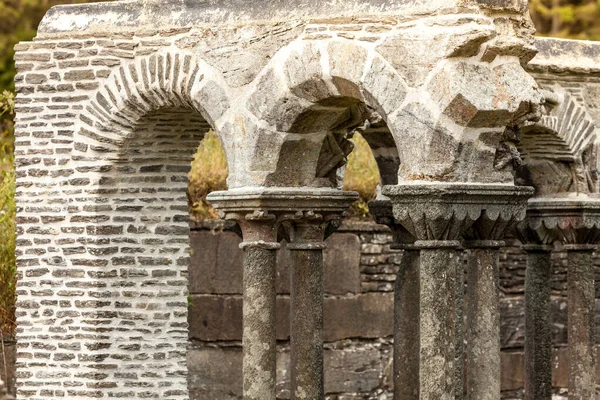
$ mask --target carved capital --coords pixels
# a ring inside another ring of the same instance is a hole
[[[385,186],[382,192],[392,200],[394,217],[412,235],[419,240],[458,240],[465,234],[473,239],[500,239],[507,229],[525,216],[525,200],[534,193],[532,188],[503,185],[436,183],[419,183],[415,182],[396,186]]]
[[[242,188],[210,193],[207,199],[219,212],[222,218],[237,221],[241,226],[245,241],[253,241],[268,240],[274,242],[278,242],[278,234],[281,234],[291,242],[321,242],[330,234],[338,228],[348,208],[359,196],[354,192],[346,192],[333,189],[317,188]]]
[[[392,201],[388,199],[377,199],[368,202],[368,204],[370,213],[378,224],[385,225],[389,227],[392,231],[394,239],[394,247],[405,247],[415,242],[415,238],[404,227],[403,225],[394,218]]]
[[[579,196],[570,198],[537,198],[529,200],[527,216],[524,222],[519,224],[518,231],[522,243],[546,245],[558,240],[567,245],[596,245],[600,240],[600,199],[586,196]]]

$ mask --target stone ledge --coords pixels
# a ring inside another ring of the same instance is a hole
[[[512,4],[516,0],[470,0],[466,2],[462,0],[355,0],[351,2],[324,2],[320,0],[289,1],[284,8],[281,2],[276,0],[229,0],[182,2],[175,2],[164,0],[134,0],[112,2],[55,6],[45,16],[38,29],[38,37],[77,32],[88,34],[106,32],[109,26],[111,32],[139,30],[147,29],[152,31],[205,25],[231,24],[238,25],[242,20],[246,24],[253,22],[274,22],[296,20],[329,20],[334,23],[356,23],[377,16],[374,20],[380,22],[384,16],[419,14],[440,14],[460,11],[464,12],[470,8],[476,13],[478,2],[485,8],[496,8],[484,3],[499,3],[503,8]],[[395,17],[389,20],[396,23]]]
[[[527,68],[530,72],[541,73],[568,73],[574,75],[579,75],[600,74],[600,43],[591,41],[558,39],[556,38],[545,38],[537,37],[535,40],[535,45],[539,52],[537,56],[528,64]]]

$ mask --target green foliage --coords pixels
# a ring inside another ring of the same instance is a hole
[[[15,72],[13,59],[14,55],[13,47],[18,43],[22,41],[29,41],[35,37],[38,25],[49,8],[55,5],[91,2],[99,0],[0,0],[0,90],[14,90],[14,78]]]
[[[216,133],[211,130],[207,133],[205,137],[201,142],[195,155],[191,170],[189,174],[189,185],[188,194],[193,217],[198,220],[207,219],[214,219],[218,218],[217,212],[206,202],[206,197],[211,191],[223,190],[227,189],[226,183],[226,179],[228,175],[228,168],[225,154],[220,141]]]
[[[0,94],[0,244],[0,291],[0,332],[4,338],[14,336],[15,318],[16,261],[15,256],[15,180],[13,154],[13,124],[12,120],[14,107],[14,96],[11,92],[5,91]]]
[[[600,0],[530,0],[529,5],[532,19],[538,31],[538,35],[575,39],[600,40]]]
[[[367,202],[375,198],[377,194],[377,188],[380,182],[379,170],[371,150],[367,142],[360,134],[356,133],[352,140],[355,144],[355,148],[348,158],[348,162],[343,184],[343,189],[345,190],[358,192],[360,197],[350,208],[349,213],[349,217],[365,218],[369,216],[369,211]]]

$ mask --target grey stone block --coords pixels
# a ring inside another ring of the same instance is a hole
[[[234,232],[214,232],[206,230],[196,231],[191,231],[190,238],[192,251],[189,272],[189,290],[191,294],[242,294],[242,276],[243,252],[239,247],[241,240]]]

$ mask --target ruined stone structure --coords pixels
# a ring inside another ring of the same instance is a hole
[[[339,190],[347,155],[352,151],[351,136],[360,131],[371,146],[381,172],[383,194],[371,206],[378,221],[392,228],[396,247],[404,250],[395,290],[394,331],[394,396],[398,399],[462,399],[464,375],[469,400],[500,398],[498,255],[505,235],[517,226],[528,251],[527,291],[526,394],[531,399],[549,399],[548,295],[549,243],[563,241],[569,254],[569,302],[570,390],[578,399],[589,398],[593,389],[591,252],[597,240],[597,141],[598,64],[596,46],[551,40],[535,41],[525,2],[514,0],[360,0],[353,2],[247,2],[227,0],[188,2],[141,0],[53,8],[44,19],[34,42],[17,45],[17,117],[16,132],[19,288],[18,317],[18,399],[137,398],[188,399],[186,376],[188,235],[187,174],[192,154],[208,128],[219,134],[229,163],[228,190],[208,196],[225,220],[237,222],[243,239],[243,398],[249,400],[276,398],[276,258],[283,238],[290,253],[290,391],[292,399],[323,399],[323,248],[357,194]],[[462,283],[462,254],[467,249],[467,288]],[[543,51],[528,69],[537,49]]]

